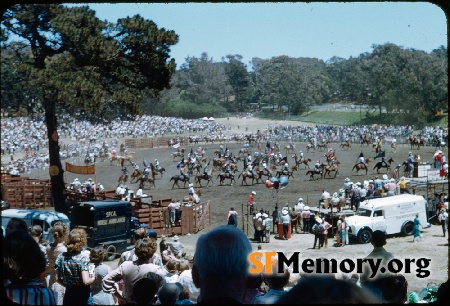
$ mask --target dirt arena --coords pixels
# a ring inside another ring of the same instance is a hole
[[[367,175],[363,172],[350,171],[362,151],[367,159],[376,155],[371,146],[363,147],[354,143],[350,149],[340,149],[338,144],[330,144],[336,153],[337,159],[341,162],[339,174],[336,178],[328,177],[322,180],[312,181],[305,175],[306,171],[302,165],[299,171],[294,172],[294,178],[290,178],[287,186],[277,192],[272,189],[267,189],[264,184],[247,185],[242,186],[239,178],[231,187],[228,179],[222,187],[216,177],[218,172],[214,173],[214,186],[202,187],[202,201],[211,200],[211,226],[198,234],[184,236],[180,239],[188,252],[194,252],[197,236],[216,226],[226,223],[227,214],[230,208],[234,207],[242,217],[242,205],[247,203],[247,199],[252,190],[256,191],[255,203],[259,209],[263,208],[272,211],[278,201],[278,206],[293,206],[299,197],[318,196],[324,189],[332,194],[342,188],[345,177],[350,178],[354,183],[375,178],[376,171],[372,169],[375,163],[369,164],[369,171]],[[414,265],[410,273],[405,275],[409,283],[409,291],[418,291],[432,281],[439,284],[447,280],[448,270],[448,238],[442,237],[441,226],[433,226],[423,231],[424,240],[417,243],[411,243],[412,237],[389,237],[386,249],[400,258],[418,258],[422,257],[432,259],[428,269],[431,273],[428,278],[417,278]],[[314,234],[296,234],[288,241],[271,239],[271,243],[261,245],[264,251],[283,251],[287,253],[299,251],[302,259],[323,257],[340,259],[349,258],[364,258],[372,249],[371,245],[354,244],[341,248],[334,248],[330,239],[328,248],[312,249]],[[143,159],[151,163],[157,158],[166,170],[163,177],[157,176],[155,184],[156,188],[144,189],[144,193],[151,195],[154,199],[165,198],[182,199],[187,193],[187,188],[172,188],[171,177],[179,172],[176,165],[180,158],[173,159],[171,153],[176,150],[167,148],[137,149],[132,159],[142,168]],[[225,118],[216,120],[232,128],[228,133],[248,133],[266,129],[269,124],[300,125],[305,123],[284,121],[278,122],[268,120]],[[117,180],[121,173],[119,166],[111,165],[109,161],[102,162],[96,161],[97,181],[103,184],[106,189],[116,189]],[[392,153],[389,147],[385,145],[381,148],[386,151],[386,160],[392,157],[394,166],[405,161],[410,150],[408,145],[398,146],[396,154]],[[306,153],[306,143],[295,143],[296,151],[303,150],[305,157],[312,160],[311,168],[316,160],[324,161],[324,153],[317,150]],[[432,161],[434,150],[430,146],[412,152],[420,155],[423,162]],[[48,178],[48,169],[29,172],[25,175],[35,178],[44,179]],[[198,144],[207,149],[206,155],[212,162],[215,150],[219,149],[219,144],[210,145]],[[228,148],[236,155],[243,144],[229,143]],[[77,176],[82,182],[89,177],[67,174],[68,181],[72,181]],[[83,166],[83,161],[78,158],[70,161]],[[129,188],[136,191],[138,184],[128,184]],[[288,164],[293,165],[292,154],[288,154]],[[243,163],[239,162],[239,171],[236,176],[242,171]],[[307,203],[310,207],[315,207],[319,203]],[[426,195],[426,190],[418,190],[418,193]],[[132,167],[127,163],[129,174],[131,174]],[[239,217],[239,227],[242,227],[242,219]],[[281,143],[280,148],[284,147],[287,143]],[[191,146],[185,146],[188,153]],[[379,175],[386,173],[384,168]],[[258,244],[252,243],[255,250]],[[251,152],[257,151],[256,145]]]

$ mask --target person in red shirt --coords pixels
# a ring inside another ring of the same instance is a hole
[[[252,214],[255,210],[254,199],[254,195],[255,197],[256,193],[257,192],[253,191],[252,192],[249,196],[248,200],[248,204],[250,207],[250,214]]]

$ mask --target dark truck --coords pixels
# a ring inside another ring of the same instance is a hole
[[[123,252],[132,248],[134,234],[134,230],[139,228],[138,218],[132,217],[132,207],[130,202],[118,200],[103,200],[101,201],[95,201],[79,202],[70,206],[69,218],[71,222],[71,228],[82,228],[86,230],[88,238],[87,247],[92,248],[100,245],[104,246],[105,252],[105,259],[109,260],[113,260]]]

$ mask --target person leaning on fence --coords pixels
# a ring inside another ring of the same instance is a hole
[[[164,278],[165,274],[163,270],[158,266],[149,262],[157,249],[157,244],[153,239],[147,238],[142,238],[135,246],[135,253],[138,259],[136,262],[129,261],[125,261],[116,269],[106,275],[103,279],[103,290],[116,296],[120,305],[127,304],[132,304],[136,303],[133,296],[133,287],[135,283],[149,272],[153,272]],[[123,279],[124,283],[122,293],[122,295],[117,291],[116,282]]]
[[[232,207],[228,213],[227,222],[228,225],[231,225],[237,227],[238,225],[238,215],[237,211],[233,208]]]

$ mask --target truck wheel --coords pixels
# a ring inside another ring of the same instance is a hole
[[[402,231],[402,234],[406,236],[408,235],[412,235],[414,231],[414,224],[411,222],[407,222],[403,227],[401,233]]]
[[[358,235],[358,239],[359,243],[365,244],[370,242],[372,237],[372,233],[371,231],[367,229],[364,229],[360,231]]]
[[[111,261],[115,259],[116,257],[116,247],[113,245],[109,245],[106,249],[105,255],[105,259],[109,261]]]

